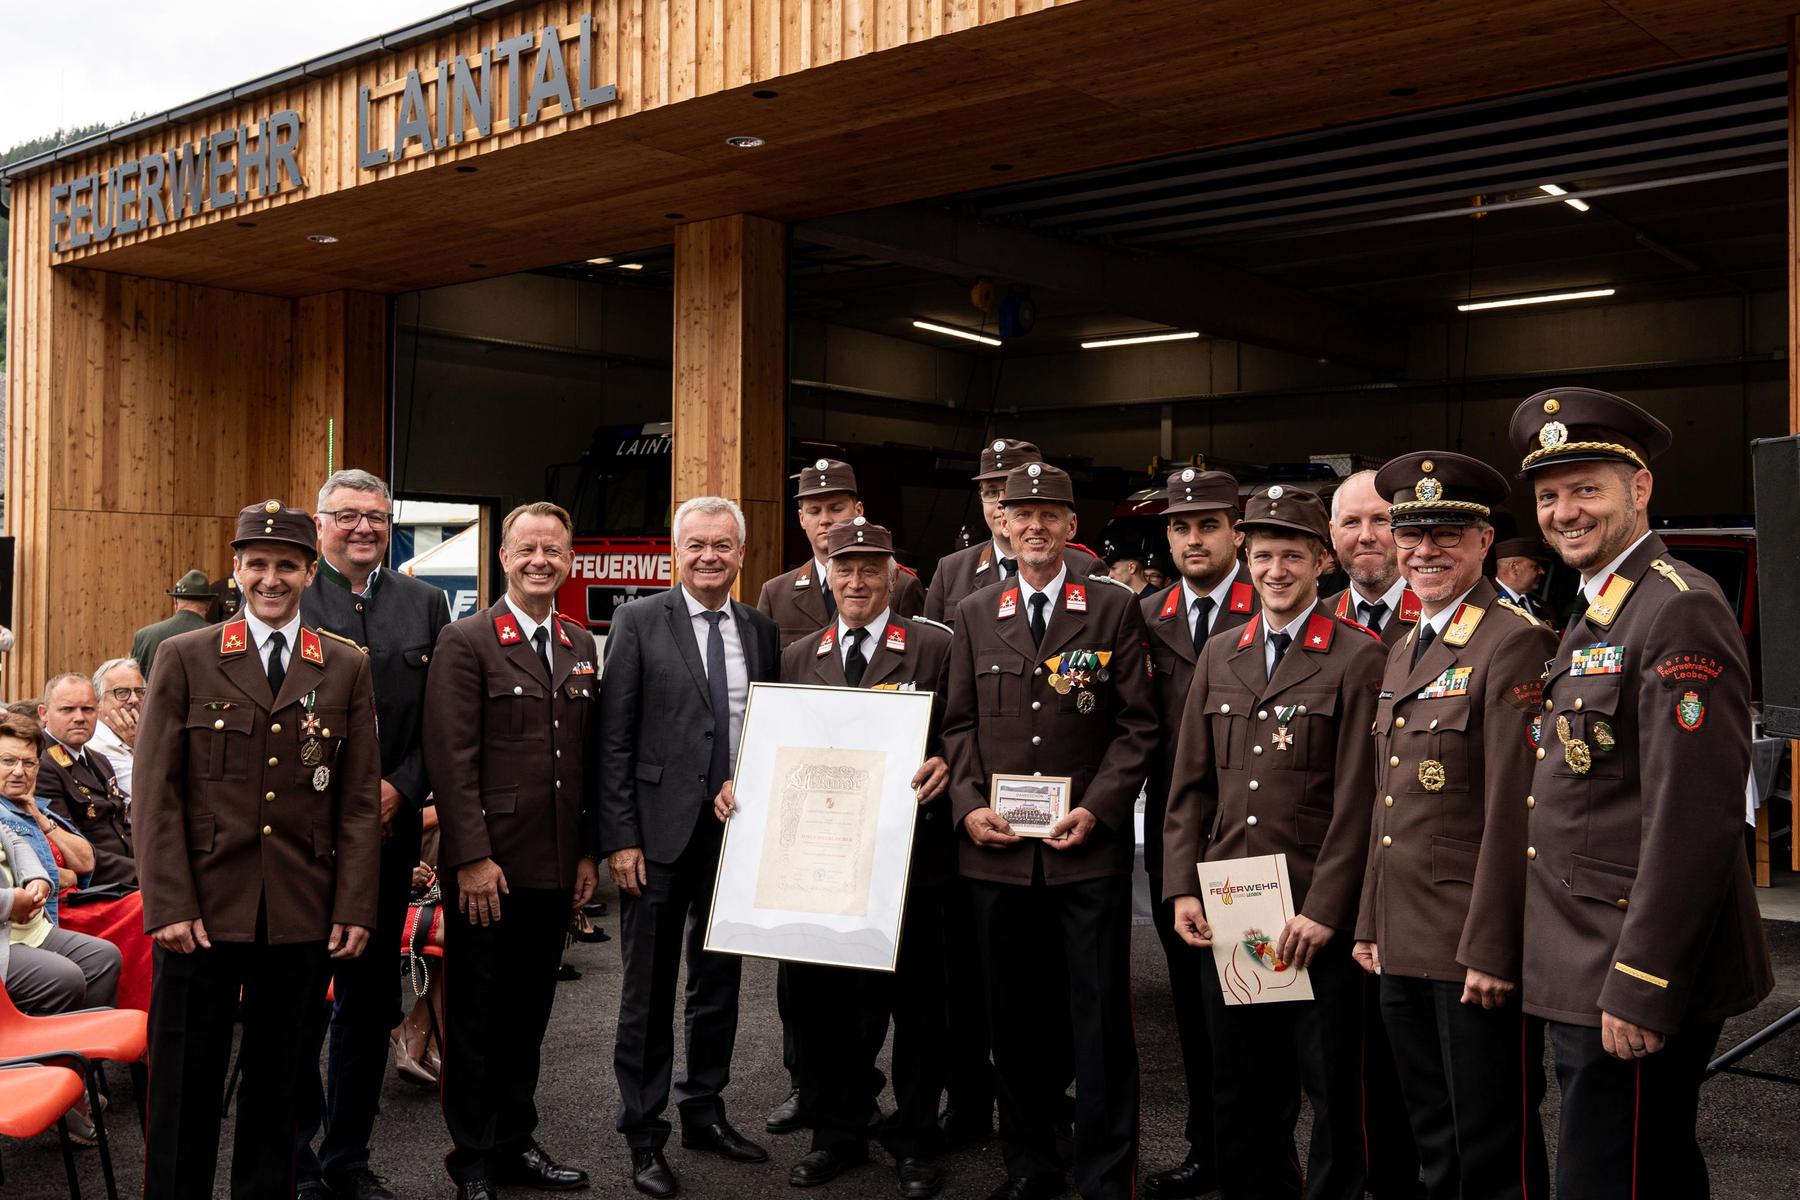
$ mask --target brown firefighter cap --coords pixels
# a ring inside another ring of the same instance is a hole
[[[1497,560],[1512,558],[1525,558],[1548,564],[1551,560],[1551,550],[1538,537],[1516,537],[1498,541],[1494,547],[1494,553]]]
[[[1204,470],[1189,466],[1172,472],[1168,477],[1165,516],[1192,512],[1226,510],[1238,510],[1238,481],[1229,473],[1217,470]]]
[[[1588,388],[1568,387],[1543,390],[1521,403],[1512,416],[1508,437],[1522,456],[1521,473],[1564,463],[1588,461],[1619,461],[1644,470],[1650,461],[1668,450],[1674,440],[1668,427],[1637,405],[1611,393]]]
[[[1049,501],[1064,504],[1072,509],[1074,505],[1071,477],[1065,471],[1046,463],[1035,461],[1015,468],[1007,474],[1003,503],[1007,504]]]
[[[1390,524],[1397,526],[1464,525],[1490,518],[1494,508],[1503,504],[1511,488],[1501,474],[1480,460],[1461,454],[1444,451],[1423,451],[1400,455],[1379,468],[1374,483],[1378,494],[1391,501]]]
[[[841,492],[856,495],[858,491],[857,480],[853,468],[843,461],[821,457],[797,474],[791,477],[797,481],[795,495],[796,501],[815,495]]]
[[[976,482],[1006,479],[1012,470],[1027,463],[1043,461],[1043,456],[1038,446],[1031,442],[997,437],[982,449],[979,473],[971,478]]]
[[[314,559],[318,557],[317,530],[312,516],[304,511],[284,507],[279,500],[272,499],[243,508],[238,515],[235,536],[231,544],[235,549],[251,542],[270,541],[292,544],[306,550]]]
[[[1236,529],[1247,533],[1254,530],[1305,534],[1315,538],[1324,546],[1330,546],[1329,518],[1325,507],[1315,492],[1290,485],[1276,484],[1254,492],[1248,499],[1244,517],[1236,523]]]
[[[828,531],[827,559],[860,554],[893,555],[894,550],[891,532],[885,527],[869,522],[864,516],[858,516],[849,521],[836,523]]]

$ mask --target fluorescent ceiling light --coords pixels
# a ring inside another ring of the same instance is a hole
[[[636,271],[644,269],[644,264],[640,263],[620,263],[617,267],[621,270],[625,270]]]
[[[1151,343],[1190,340],[1197,339],[1201,334],[1197,331],[1173,331],[1160,333],[1122,336],[1080,342],[1081,349],[1088,350]]]
[[[996,347],[1003,345],[1000,339],[972,331],[921,319],[914,319],[912,324],[915,328],[981,344]]]
[[[1555,184],[1540,185],[1540,191],[1552,196],[1563,196],[1567,195],[1567,189]],[[1565,204],[1581,212],[1589,211],[1590,206],[1583,200],[1577,198],[1564,200]]]
[[[1609,297],[1615,295],[1615,288],[1599,288],[1585,290],[1465,303],[1456,305],[1458,312],[1471,312],[1547,303]]]
[[[609,257],[595,257],[586,260],[589,264],[599,266],[604,266],[612,264],[614,260]]]

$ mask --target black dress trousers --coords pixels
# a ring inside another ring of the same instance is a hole
[[[1202,976],[1215,970],[1210,952],[1189,945],[1175,932],[1172,900],[1157,900],[1152,909],[1152,922],[1163,949],[1169,977],[1178,1042],[1187,1088],[1188,1103],[1184,1128],[1190,1161],[1212,1165],[1216,1161],[1213,1131],[1212,1090],[1212,1049],[1206,1022],[1206,1003]],[[1151,896],[1162,896],[1162,876],[1149,875]]]

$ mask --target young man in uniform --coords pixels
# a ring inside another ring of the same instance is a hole
[[[1063,554],[1074,505],[1069,476],[1046,463],[1031,462],[1007,475],[1005,498],[1007,535],[1018,556],[1018,577],[982,588],[961,601],[953,646],[943,745],[952,770],[951,805],[968,839],[959,844],[960,872],[968,882],[977,944],[985,972],[1006,1178],[990,1200],[1035,1200],[1061,1194],[1064,1166],[1055,1146],[1072,1057],[1075,1085],[1073,1176],[1087,1200],[1129,1197],[1134,1186],[1139,1074],[1129,1004],[1129,939],[1135,803],[1157,737],[1146,636],[1136,596],[1108,579],[1075,580]],[[1068,813],[1039,836],[1021,836],[990,803],[996,773],[1067,779]]]
[[[1707,1171],[1695,1137],[1698,1091],[1725,1018],[1750,1010],[1772,991],[1772,967],[1745,857],[1742,790],[1752,756],[1748,660],[1736,618],[1710,576],[1674,558],[1649,527],[1650,460],[1670,447],[1673,435],[1658,419],[1621,397],[1585,388],[1552,388],[1520,404],[1509,432],[1533,491],[1540,530],[1563,562],[1582,575],[1577,607],[1544,678],[1542,723],[1528,806],[1523,1008],[1548,1022],[1562,1094],[1557,1165],[1557,1194],[1585,1199],[1707,1196]]]
[[[219,627],[181,634],[162,644],[140,728],[134,781],[133,822],[146,932],[154,939],[144,1191],[151,1200],[210,1195],[218,1150],[219,1108],[236,1019],[242,1020],[242,1071],[231,1178],[234,1198],[293,1195],[296,1089],[306,1055],[308,1014],[325,990],[328,964],[363,954],[375,921],[380,830],[378,799],[380,758],[369,661],[355,646],[303,624],[300,599],[317,571],[316,529],[310,515],[269,499],[238,514],[233,569],[246,602],[240,615]]]
[[[1143,1191],[1154,1200],[1203,1196],[1217,1186],[1213,1135],[1211,1045],[1206,1026],[1202,974],[1213,971],[1211,955],[1190,946],[1174,932],[1173,904],[1162,899],[1162,828],[1177,738],[1198,655],[1209,637],[1242,628],[1259,610],[1259,603],[1238,556],[1243,536],[1233,528],[1238,514],[1238,481],[1227,472],[1202,470],[1190,466],[1177,470],[1168,477],[1167,537],[1178,580],[1175,586],[1139,600],[1150,635],[1154,694],[1159,724],[1157,748],[1150,767],[1144,819],[1144,859],[1153,901],[1153,921],[1167,961],[1178,1037],[1189,1094],[1185,1133],[1189,1148],[1180,1166],[1146,1176]]]
[[[1431,1200],[1525,1199],[1549,1194],[1539,1109],[1543,1092],[1542,1024],[1524,1018],[1517,995],[1523,944],[1523,853],[1535,731],[1541,723],[1541,674],[1556,638],[1532,616],[1499,595],[1481,573],[1493,533],[1489,516],[1505,501],[1509,486],[1490,466],[1459,454],[1435,451],[1406,454],[1381,467],[1375,486],[1392,501],[1391,522],[1401,573],[1423,606],[1413,634],[1390,649],[1376,713],[1376,803],[1356,936],[1355,957],[1378,981],[1381,1010]]]
[[[1181,724],[1164,831],[1164,898],[1173,901],[1175,929],[1190,945],[1210,952],[1212,934],[1199,899],[1196,863],[1285,853],[1296,914],[1279,933],[1274,949],[1281,961],[1309,971],[1312,1001],[1227,1007],[1214,969],[1202,974],[1213,1046],[1214,1106],[1220,1191],[1227,1200],[1301,1196],[1301,1172],[1293,1140],[1302,1086],[1315,1111],[1304,1187],[1307,1200],[1360,1200],[1365,1186],[1362,973],[1351,958],[1351,940],[1366,858],[1373,768],[1370,732],[1383,657],[1380,642],[1365,628],[1321,610],[1315,589],[1329,535],[1325,509],[1312,492],[1277,484],[1252,495],[1242,522],[1248,568],[1263,609],[1236,637],[1214,637],[1202,650]]]

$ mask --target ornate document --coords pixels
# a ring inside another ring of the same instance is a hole
[[[1307,972],[1281,961],[1274,949],[1284,925],[1295,913],[1285,854],[1197,863],[1201,896],[1207,921],[1212,930],[1212,951],[1226,1006],[1314,999]]]
[[[877,821],[885,776],[886,754],[876,750],[784,746],[777,749],[771,791],[775,809],[763,832],[761,863],[757,877],[756,904],[762,908],[856,917],[868,914]]]

